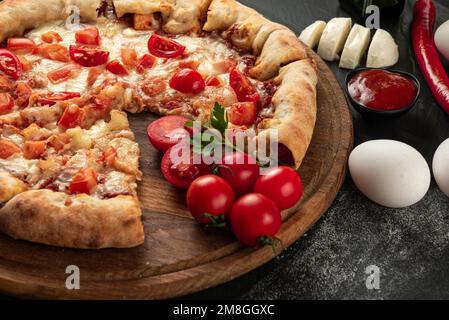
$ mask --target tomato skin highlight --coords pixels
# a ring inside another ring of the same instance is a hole
[[[36,45],[34,41],[32,39],[24,38],[9,38],[7,42],[7,49],[13,51],[27,52],[31,52],[35,49]]]
[[[282,210],[290,208],[297,204],[302,197],[303,189],[300,177],[296,171],[291,168],[280,166],[282,167],[272,168],[266,171],[257,181],[254,188],[254,192],[263,194],[275,202],[278,207]]]
[[[164,58],[175,58],[179,57],[183,55],[186,47],[182,45],[171,39],[154,34],[150,38],[148,42],[148,49],[151,54],[157,57]]]
[[[121,64],[117,59],[111,61],[106,65],[106,69],[112,73],[114,74],[124,76],[122,75],[127,75],[129,74],[127,69],[125,68],[123,64]]]
[[[0,158],[3,159],[7,159],[16,154],[21,152],[21,149],[16,145],[10,141],[8,140],[1,139],[0,142]]]
[[[170,148],[177,144],[182,140],[190,137],[190,133],[185,127],[185,123],[191,119],[181,116],[166,116],[154,121],[147,127],[147,135],[151,144],[158,150],[162,152],[166,152]]]
[[[22,65],[16,55],[10,51],[5,49],[0,49],[0,71],[2,72],[14,80],[18,80],[21,75],[23,70]]]
[[[201,92],[205,89],[206,85],[204,80],[202,76],[197,71],[190,69],[183,69],[177,72],[170,80],[169,84],[171,88],[180,92],[187,94],[197,94]]]
[[[235,68],[230,71],[230,80],[229,78],[230,85],[236,94],[239,102],[252,102],[256,104],[260,101],[260,95],[252,84],[246,76]]]
[[[157,59],[153,56],[149,54],[144,54],[139,60],[137,63],[136,68],[136,72],[140,74],[145,73],[143,72],[147,69],[150,69],[155,64],[156,60]]]
[[[257,108],[254,102],[240,102],[232,105],[230,109],[229,115],[229,119],[232,124],[239,126],[249,126],[254,124],[257,118]]]
[[[78,194],[82,193],[86,194],[90,194],[96,189],[98,181],[97,180],[97,174],[94,168],[87,168],[81,170],[72,178],[72,182],[69,186],[69,190],[70,194]]]
[[[219,79],[215,76],[209,76],[206,80],[206,85],[209,86],[216,87],[221,86],[221,83]]]
[[[254,247],[258,245],[262,237],[275,237],[279,230],[282,222],[281,214],[280,211],[274,202],[262,194],[251,193],[237,200],[233,206],[230,219],[232,230],[239,241],[247,246]]]
[[[230,185],[223,179],[214,175],[205,175],[195,180],[190,186],[187,195],[187,205],[191,214],[200,223],[205,224],[209,224],[213,221],[206,217],[201,217],[205,214],[209,214],[218,217],[223,216],[228,220],[235,197],[234,193]]]
[[[88,45],[99,45],[100,41],[100,37],[98,28],[96,27],[89,27],[84,29],[76,31],[75,35],[75,39],[77,43]]]
[[[83,46],[79,46],[71,45],[69,48],[70,57],[76,62],[81,65],[85,67],[93,67],[105,64],[107,62],[110,52],[94,48],[91,48]]]
[[[12,111],[12,110],[14,106],[14,101],[10,94],[6,93],[0,93],[0,115],[6,114]]]
[[[84,119],[85,114],[84,110],[75,105],[71,105],[66,108],[58,123],[58,125],[59,125],[65,128],[73,128],[81,125]]]
[[[218,175],[228,182],[233,189],[236,196],[239,197],[252,191],[256,182],[260,175],[260,168],[255,159],[249,155],[239,152],[232,153],[234,154],[224,156],[219,167]]]

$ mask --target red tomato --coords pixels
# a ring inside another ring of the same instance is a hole
[[[171,78],[169,83],[171,88],[183,93],[188,94],[197,94],[203,91],[206,87],[205,82],[201,75],[198,72],[191,69],[183,69],[175,73],[175,75]]]
[[[65,145],[69,143],[70,143],[71,139],[66,133],[60,133],[58,134],[52,135],[48,140],[48,144],[49,146],[54,148],[57,151],[64,149]]]
[[[60,42],[63,40],[61,36],[57,32],[53,31],[49,31],[41,35],[42,42],[43,41],[47,43],[55,43]]]
[[[114,163],[117,158],[117,153],[116,149],[112,147],[108,147],[103,153],[100,159],[100,162],[103,162],[109,165],[109,166],[113,166]]]
[[[235,125],[240,126],[248,126],[252,125],[256,121],[257,115],[257,108],[254,102],[240,102],[232,105],[230,110],[229,117],[230,122]]]
[[[87,169],[83,169],[78,172],[72,179],[72,181],[69,187],[69,192],[72,194],[80,194],[78,193],[90,194],[96,189],[97,185],[97,174],[94,168],[88,168]]]
[[[28,106],[30,97],[31,97],[32,92],[32,88],[25,82],[20,82],[16,83],[16,87],[14,92],[15,96],[15,101],[18,106],[22,108],[24,108]]]
[[[158,57],[165,58],[176,58],[182,56],[186,48],[182,45],[173,40],[154,34],[150,38],[148,42],[148,49],[151,54]]]
[[[119,62],[120,61],[116,59],[111,61],[106,65],[106,69],[112,73],[118,75],[128,75],[128,72],[124,65]]]
[[[156,62],[156,58],[153,56],[149,54],[144,54],[139,60],[137,63],[136,68],[137,73],[141,74],[147,69],[151,68],[154,64]]]
[[[81,69],[79,65],[71,63],[59,68],[48,72],[47,76],[50,81],[55,84],[65,81],[75,76]]]
[[[70,61],[69,50],[64,46],[60,44],[56,43],[49,44],[45,43],[36,47],[37,49],[38,54],[39,54],[45,58],[58,61],[64,62],[68,62]]]
[[[8,50],[4,49],[0,49],[0,71],[2,72],[14,80],[16,80],[21,76],[23,69],[22,71],[22,66],[18,58],[15,54]]]
[[[14,106],[14,101],[10,94],[6,93],[0,93],[0,115],[6,114],[12,111],[12,110]]]
[[[260,168],[255,159],[249,155],[239,152],[223,156],[222,162],[219,167],[219,176],[228,182],[233,189],[237,197],[252,192],[255,184],[260,174]]]
[[[66,108],[58,123],[61,126],[67,128],[73,128],[81,125],[84,119],[85,114],[84,110],[75,105],[71,105]]]
[[[261,194],[251,193],[237,200],[232,208],[230,220],[232,229],[238,240],[245,245],[253,247],[264,243],[267,238],[269,239],[275,237],[279,230],[282,222],[280,211],[272,200]]]
[[[21,152],[21,149],[16,145],[10,141],[8,140],[2,140],[4,139],[0,140],[0,158],[3,159],[7,159],[16,154]]]
[[[269,169],[269,170],[257,180],[254,188],[254,192],[263,194],[273,200],[281,210],[290,208],[297,204],[301,198],[303,189],[300,177],[296,171],[288,167],[277,167]]]
[[[41,158],[41,157],[46,150],[47,146],[47,141],[43,140],[45,141],[26,141],[23,148],[23,152],[24,158],[29,159],[37,159]]]
[[[214,86],[212,87],[220,86],[221,84],[220,80],[215,76],[209,76],[206,80],[206,85],[209,86]]]
[[[191,156],[187,163],[180,163],[175,165],[171,158],[171,151],[176,152],[177,145],[165,151],[167,152],[164,155],[161,163],[161,167],[162,173],[166,180],[172,185],[178,188],[183,189],[187,189],[194,180],[202,175],[209,174],[211,171],[210,167],[203,164],[193,164],[193,157]]]
[[[23,71],[28,71],[32,70],[33,65],[32,62],[31,62],[23,56],[18,56],[18,58],[22,66]]]
[[[160,118],[149,125],[147,129],[147,134],[150,142],[158,151],[164,152],[182,140],[190,137],[189,131],[185,127],[185,123],[191,119],[181,116],[174,115],[172,116],[167,116]]]
[[[57,101],[61,101],[68,100],[74,98],[80,97],[80,93],[78,92],[50,92],[46,94],[44,94],[39,96],[37,102],[41,105],[48,105],[50,106],[54,105]]]
[[[9,38],[7,42],[7,49],[13,51],[27,52],[31,52],[35,49],[36,45],[34,41],[32,39],[24,38]]]
[[[239,102],[251,102],[258,103],[260,99],[260,95],[254,87],[246,76],[237,70],[235,67],[230,73],[230,85],[233,89],[237,96]]]
[[[235,198],[234,193],[230,185],[223,179],[214,175],[207,175],[199,178],[194,181],[189,188],[187,195],[187,204],[190,212],[195,219],[200,223],[205,224],[210,224],[214,222],[209,218],[201,216],[206,214],[214,216],[218,218],[219,222],[223,222],[230,217],[229,216]]]
[[[84,29],[76,31],[75,35],[75,39],[77,43],[79,43],[87,45],[99,45],[100,41],[99,31],[97,27],[89,27]]]
[[[137,63],[137,52],[132,48],[121,47],[121,57],[123,64],[130,67],[134,67]]]
[[[107,62],[109,56],[109,52],[98,49],[81,46],[77,46],[71,45],[69,50],[71,58],[76,62],[81,65],[85,67],[92,67],[102,65]]]

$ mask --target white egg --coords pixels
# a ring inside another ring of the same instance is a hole
[[[436,181],[440,189],[449,197],[449,139],[445,140],[439,147],[435,153],[433,161],[433,173]]]
[[[449,60],[449,20],[448,20],[440,26],[437,30],[435,34],[435,43],[437,47],[440,52],[445,58]]]
[[[364,195],[373,201],[385,207],[398,208],[408,207],[420,201],[425,195],[430,187],[431,177],[429,166],[421,154],[415,149],[404,143],[392,140],[374,140],[362,144],[354,149],[349,158],[349,169],[353,180],[355,184]]]

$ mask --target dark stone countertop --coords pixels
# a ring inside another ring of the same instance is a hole
[[[343,187],[330,209],[306,235],[274,260],[254,271],[227,284],[192,295],[187,298],[198,299],[356,299],[449,298],[449,201],[433,182],[429,193],[420,203],[409,208],[397,210],[383,208],[371,202],[356,190],[348,176]],[[401,56],[396,69],[408,71],[418,75],[423,88],[418,104],[411,112],[393,123],[366,122],[353,109],[356,145],[364,141],[381,138],[394,139],[408,143],[419,150],[430,164],[436,149],[442,141],[449,137],[449,118],[436,104],[420,73],[411,50],[409,29],[414,1],[409,0],[405,11],[400,21],[382,23],[381,27],[391,32],[399,44]],[[272,20],[285,24],[297,33],[316,20],[328,20],[336,16],[348,16],[339,8],[337,0],[256,0],[243,0],[242,2],[257,9]],[[380,268],[380,290],[367,290],[365,269],[372,264]],[[449,19],[449,3],[445,0],[439,0],[437,5],[438,15],[438,25]],[[340,82],[344,81],[347,71],[341,70],[335,63],[330,65]]]

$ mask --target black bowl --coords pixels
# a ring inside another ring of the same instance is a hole
[[[416,76],[410,73],[402,71],[396,70],[392,70],[385,68],[359,68],[349,72],[346,77],[345,86],[345,91],[348,98],[354,108],[364,117],[368,119],[380,120],[384,120],[395,119],[405,114],[412,109],[415,105],[419,97],[421,90],[421,86],[419,81]],[[366,70],[383,70],[402,75],[406,76],[414,82],[417,88],[417,93],[415,98],[412,103],[405,107],[401,109],[391,110],[380,110],[369,108],[359,103],[353,99],[349,92],[348,87],[350,81],[356,74]]]

